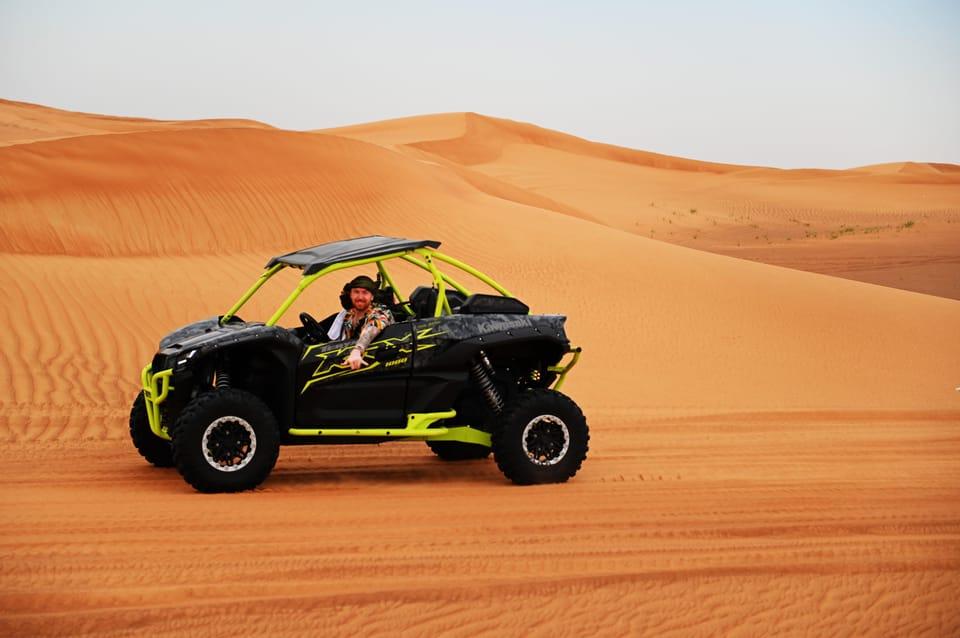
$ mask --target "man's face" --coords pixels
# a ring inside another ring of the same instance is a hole
[[[373,294],[369,291],[363,288],[353,288],[350,293],[351,301],[353,308],[361,312],[366,311],[370,306],[373,300]]]

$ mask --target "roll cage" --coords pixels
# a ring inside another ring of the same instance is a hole
[[[265,270],[254,283],[220,319],[221,325],[229,322],[266,282],[283,269],[289,267],[301,269],[306,273],[295,288],[266,322],[269,327],[275,325],[303,292],[316,280],[331,273],[348,268],[375,264],[382,279],[393,291],[399,304],[409,310],[409,302],[396,286],[386,265],[387,261],[400,259],[430,273],[438,293],[432,316],[437,317],[453,313],[446,292],[449,286],[467,297],[473,293],[456,279],[438,269],[437,261],[453,266],[483,282],[505,297],[515,298],[507,289],[482,272],[465,263],[438,251],[428,243],[439,247],[439,242],[406,242],[389,238],[361,238],[382,240],[382,254],[375,249],[363,251],[376,254],[350,259],[338,259],[334,256],[333,263],[296,258],[310,254],[311,248],[271,259]],[[405,244],[416,243],[418,246],[395,250],[389,250],[396,243]]]

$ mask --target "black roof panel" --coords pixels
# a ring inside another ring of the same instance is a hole
[[[274,257],[265,266],[269,268],[279,263],[298,268],[302,268],[305,276],[318,272],[327,266],[346,261],[368,258],[424,247],[439,248],[440,242],[430,240],[412,240],[380,236],[369,236],[331,242]]]

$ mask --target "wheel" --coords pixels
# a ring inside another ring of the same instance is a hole
[[[265,480],[276,463],[279,451],[279,432],[276,419],[269,407],[253,394],[235,389],[224,389],[202,394],[188,403],[174,425],[172,435],[173,458],[179,472],[187,482],[200,492],[235,492],[254,488]]]
[[[494,458],[501,472],[512,482],[522,485],[565,482],[576,474],[585,458],[588,450],[589,432],[585,417],[575,402],[559,392],[545,389],[535,389],[518,395],[504,409],[492,439]]]
[[[427,445],[442,461],[456,461],[486,459],[491,453],[491,448],[483,445],[454,441],[426,441]]]
[[[129,422],[130,437],[139,454],[150,463],[157,467],[172,467],[174,464],[172,450],[170,442],[155,435],[150,428],[144,396],[141,391],[134,400],[130,413]]]

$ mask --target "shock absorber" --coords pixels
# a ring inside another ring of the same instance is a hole
[[[215,387],[219,390],[226,389],[230,387],[230,376],[226,368],[218,368],[216,372],[215,379]]]
[[[484,352],[480,351],[478,358],[471,365],[471,374],[479,388],[490,408],[498,415],[503,409],[503,401],[501,396],[492,379],[492,365]]]

